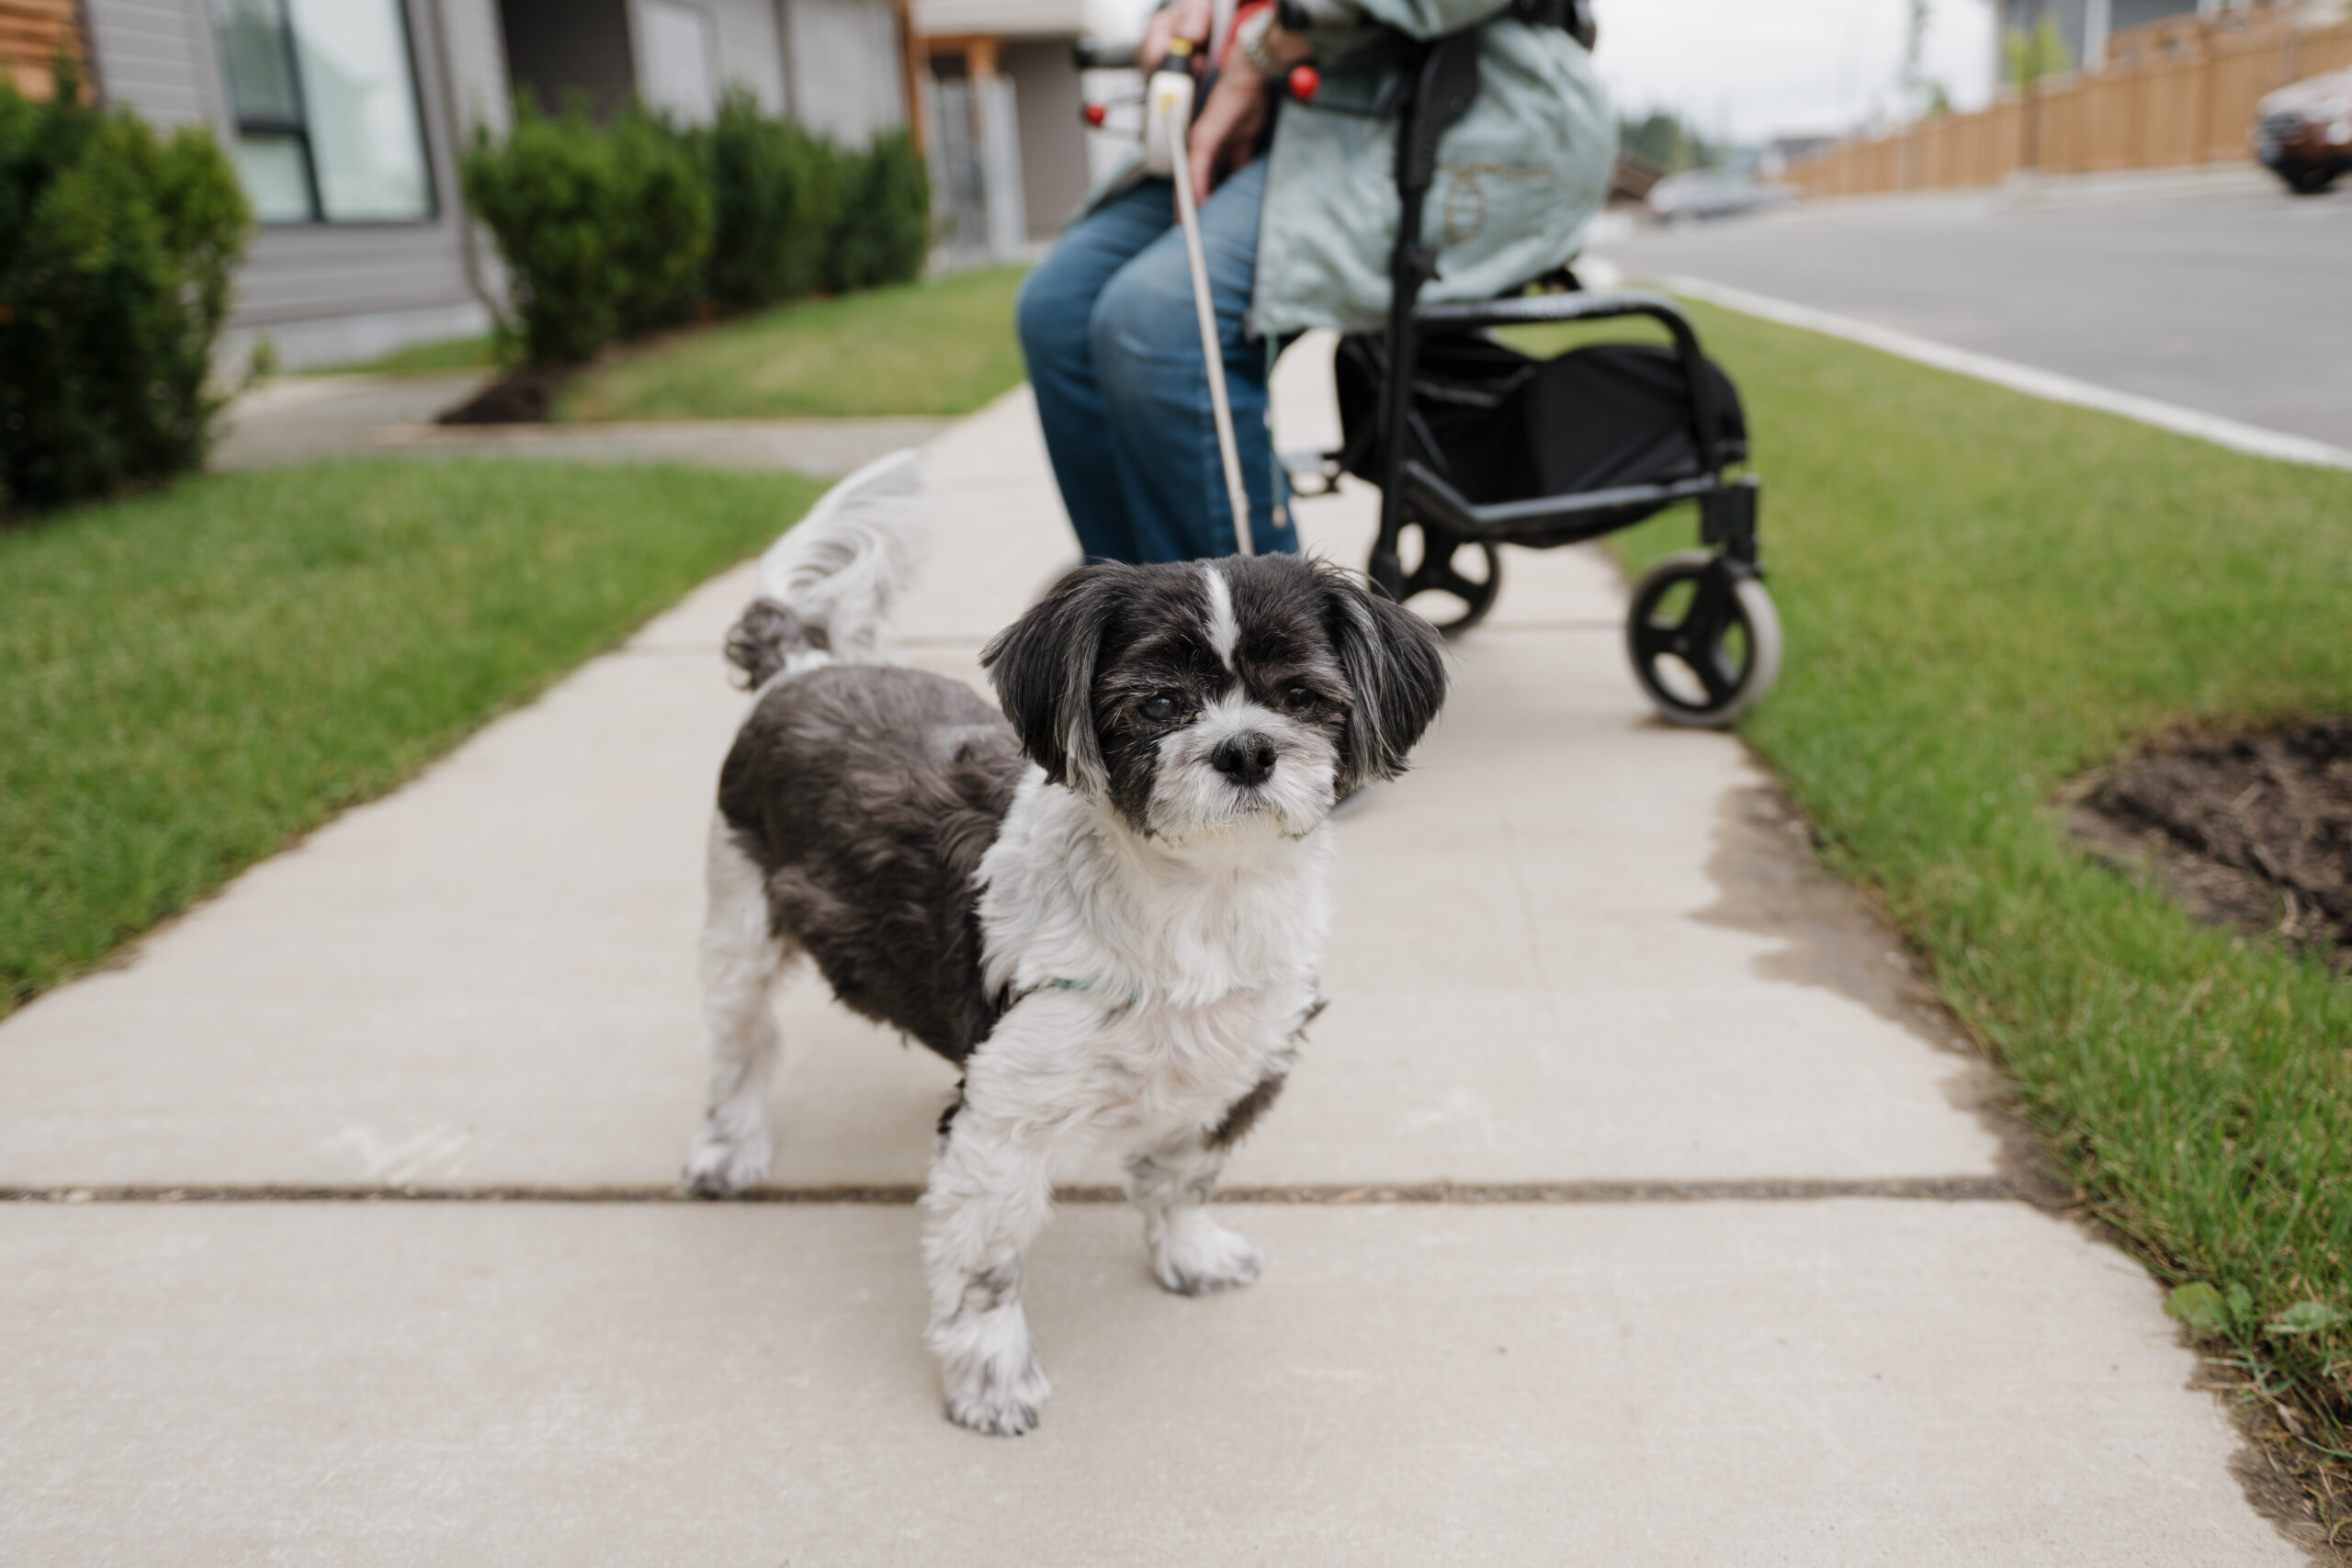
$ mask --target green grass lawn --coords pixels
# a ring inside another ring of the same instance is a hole
[[[558,401],[558,418],[577,421],[964,414],[1020,383],[1023,374],[1012,318],[1012,299],[1023,269],[1002,266],[952,274],[925,281],[786,305],[748,319],[684,334],[623,354],[572,383]]]
[[[190,480],[164,494],[69,512],[0,536],[0,1015],[54,985],[345,807],[382,794],[497,712],[526,698],[711,574],[763,546],[820,493],[814,480],[675,469],[373,460]]]
[[[2267,940],[2197,927],[2161,895],[2073,849],[2053,792],[2138,735],[2179,718],[2270,718],[2352,713],[2352,475],[2252,458],[2108,416],[2042,402],[1824,337],[1696,307],[1702,337],[1739,381],[1765,485],[1762,537],[1789,646],[1781,685],[1744,727],[1826,838],[1833,863],[1874,888],[1931,963],[1951,1004],[2003,1063],[2097,1211],[2135,1239],[2167,1282],[2207,1286],[2176,1297],[2194,1327],[2333,1416],[2331,1444],[2344,1449],[2352,1389],[2352,982]],[[1690,542],[1687,517],[1621,536],[1630,565]]]

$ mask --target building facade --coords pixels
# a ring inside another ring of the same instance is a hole
[[[963,258],[1011,257],[1033,252],[1064,225],[1096,179],[1117,163],[1134,138],[1116,130],[1089,131],[1080,117],[1087,98],[1139,96],[1142,82],[1131,72],[1080,73],[1073,49],[1081,39],[1130,39],[1139,35],[1149,6],[1134,0],[910,0],[921,72],[922,119],[936,185],[944,251]]]
[[[290,368],[355,360],[413,343],[485,331],[504,287],[492,246],[465,214],[458,186],[457,157],[478,126],[503,135],[519,88],[551,107],[579,96],[602,116],[636,96],[688,121],[707,119],[728,87],[747,86],[764,107],[852,144],[909,121],[909,57],[900,11],[888,0],[79,0],[80,44],[101,96],[163,127],[209,125],[235,162],[261,222],[240,275],[225,353],[266,335]]]

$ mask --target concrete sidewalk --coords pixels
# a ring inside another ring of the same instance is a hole
[[[2238,1441],[2139,1269],[2009,1193],[1999,1128],[1970,1110],[1980,1089],[1881,933],[1802,854],[1738,743],[1651,724],[1619,651],[1620,587],[1600,556],[1514,554],[1498,615],[1460,649],[1459,694],[1408,775],[1343,823],[1327,1013],[1285,1100],[1233,1164],[1234,1223],[1269,1250],[1267,1277],[1238,1295],[1185,1302],[1150,1285],[1134,1219],[1114,1204],[1070,1203],[1035,1255],[1029,1301],[1057,1396],[1039,1432],[1017,1442],[972,1438],[938,1417],[910,1206],[952,1072],[795,985],[785,998],[776,1203],[667,1202],[700,1089],[692,952],[710,780],[740,712],[716,649],[748,579],[729,573],[386,801],[348,814],[98,974],[0,1024],[0,1179],[28,1193],[0,1212],[0,1561],[418,1562],[2293,1563],[2304,1558],[2247,1504],[2231,1472]],[[1073,554],[1023,394],[938,436],[931,450],[949,515],[929,579],[900,616],[914,661],[971,678],[978,647]],[[1361,493],[1307,510],[1309,541],[1359,561],[1369,514]],[[1286,442],[1317,390],[1305,365],[1285,368]]]

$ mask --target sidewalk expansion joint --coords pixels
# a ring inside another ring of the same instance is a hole
[[[2022,1195],[2012,1179],[1999,1175],[1915,1178],[1667,1181],[1238,1185],[1219,1189],[1215,1201],[1227,1204],[1349,1205],[1361,1203],[1479,1206],[1784,1201],[1855,1198],[1961,1202],[2018,1201]],[[423,1202],[637,1204],[699,1201],[670,1185],[590,1185],[123,1184],[71,1186],[0,1186],[0,1201],[62,1204]],[[729,1201],[752,1203],[912,1206],[924,1190],[917,1184],[762,1187]],[[1103,1184],[1057,1188],[1055,1199],[1063,1204],[1107,1204],[1125,1201],[1123,1190]]]

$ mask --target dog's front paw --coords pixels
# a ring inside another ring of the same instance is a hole
[[[1023,1435],[1037,1426],[1045,1402],[1050,1393],[1050,1385],[1033,1356],[1010,1382],[948,1390],[944,1403],[944,1415],[956,1424],[984,1435],[1010,1437]]]
[[[1263,1266],[1263,1256],[1250,1242],[1195,1212],[1173,1225],[1154,1251],[1154,1275],[1163,1287],[1175,1293],[1196,1296],[1240,1288],[1257,1280]]]
[[[684,1171],[684,1190],[695,1197],[718,1198],[738,1194],[765,1180],[772,1161],[772,1141],[765,1129],[729,1130],[715,1116],[702,1123],[689,1147]]]
[[[941,1359],[944,1413],[950,1421],[986,1436],[1020,1436],[1036,1427],[1051,1387],[1032,1349],[1023,1316],[1016,1309],[985,1314],[950,1325],[932,1337]]]

